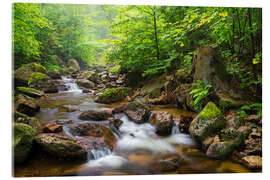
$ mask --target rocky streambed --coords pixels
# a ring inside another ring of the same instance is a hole
[[[108,104],[96,103],[99,102],[93,94],[92,90],[88,90],[86,94],[77,85],[74,79],[68,78],[62,78],[61,84],[64,88],[60,92],[49,94],[41,98],[37,99],[40,110],[30,120],[36,119],[40,120],[37,130],[39,133],[34,137],[32,149],[28,156],[28,160],[23,163],[16,163],[14,169],[14,176],[19,177],[37,176],[92,175],[117,175],[132,174],[136,175],[145,174],[176,174],[199,173],[225,173],[252,172],[253,170],[231,160],[219,160],[208,157],[201,149],[199,144],[187,133],[188,129],[182,121],[178,120],[184,117],[195,117],[196,114],[182,110],[172,106],[164,105],[147,106],[141,102],[129,100],[133,102],[122,101]]]

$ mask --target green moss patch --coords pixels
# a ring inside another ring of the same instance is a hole
[[[129,96],[131,93],[131,88],[121,87],[117,88],[113,88],[107,89],[103,92],[103,94],[99,96],[98,97],[96,100],[97,102],[104,103],[110,103],[120,101],[125,99],[125,97]]]
[[[200,119],[212,119],[214,118],[219,117],[223,114],[221,112],[213,102],[209,102],[202,111],[199,116]]]
[[[33,72],[35,73],[32,73],[30,79],[28,81],[28,85],[29,85],[37,81],[46,79],[50,78],[45,74],[37,72]]]

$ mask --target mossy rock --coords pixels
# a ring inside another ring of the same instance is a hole
[[[78,61],[75,59],[72,59],[68,60],[67,64],[69,68],[73,68],[74,69],[77,71],[81,70],[80,69],[80,67]]]
[[[234,148],[231,142],[215,142],[213,143],[209,146],[207,151],[206,154],[209,157],[217,159],[224,159],[226,158],[233,152]]]
[[[61,79],[61,75],[59,71],[60,70],[53,68],[55,69],[50,69],[48,72],[48,76],[52,78],[53,79]]]
[[[223,141],[230,142],[235,148],[243,144],[244,144],[245,137],[244,136],[242,133],[234,129],[230,128],[226,129],[224,129],[219,132],[219,136],[221,141]]]
[[[33,72],[35,73],[32,73],[28,81],[28,85],[30,85],[38,81],[44,81],[48,79],[50,79],[48,78],[50,77],[45,74],[37,72]]]
[[[107,89],[103,92],[103,94],[99,96],[95,99],[96,102],[103,103],[108,104],[106,103],[111,103],[123,100],[128,96],[131,95],[131,88],[121,87],[117,88],[113,88]]]
[[[126,105],[125,105],[124,109],[124,113],[133,121],[137,123],[143,123],[147,121],[149,117],[150,113],[150,109],[147,105],[137,101],[133,101],[135,102],[131,102]]]
[[[13,138],[14,158],[15,163],[21,163],[27,160],[29,154],[32,148],[33,140],[34,142],[34,137],[36,132],[31,126],[21,123],[14,123],[13,126],[13,130],[14,134]]]
[[[217,132],[221,129],[225,127],[226,123],[221,112],[216,106],[213,102],[208,102],[206,106],[204,108],[191,123],[189,129],[190,134],[195,138],[200,140],[202,141],[207,137]]]
[[[158,88],[154,89],[154,90],[150,92],[148,97],[151,99],[156,98],[161,94],[162,89],[161,88]]]
[[[21,67],[15,70],[14,75],[14,81],[15,87],[22,86],[28,86],[28,82],[33,72],[37,72],[41,73],[46,74],[47,71],[45,67],[38,63],[30,63],[28,64],[22,65]]]
[[[35,98],[44,96],[44,92],[42,91],[37,90],[32,88],[24,87],[17,87],[17,91],[21,93],[29,96]]]
[[[30,126],[36,130],[37,131],[39,131],[41,128],[41,124],[39,119],[32,117],[30,117],[25,114],[21,113],[17,111],[15,111],[14,114],[14,121],[17,123],[21,123],[26,124]]]

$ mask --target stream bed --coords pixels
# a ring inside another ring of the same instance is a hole
[[[162,137],[156,135],[155,128],[149,123],[137,124],[133,122],[123,113],[115,114],[115,116],[124,122],[119,129],[121,136],[117,135],[117,143],[116,148],[112,151],[105,147],[103,150],[91,150],[91,156],[86,160],[69,160],[56,158],[41,152],[34,151],[31,155],[30,159],[27,163],[20,165],[16,165],[14,169],[14,176],[18,177],[45,176],[64,176],[69,175],[73,176],[80,175],[134,175],[157,174],[184,174],[207,173],[244,173],[252,171],[242,165],[228,160],[219,160],[209,159],[200,149],[194,140],[187,134],[180,133],[177,126],[174,127],[170,136]],[[40,99],[39,103],[41,107],[41,111],[35,116],[41,120],[43,125],[50,121],[57,119],[66,120],[71,120],[72,124],[81,123],[86,122],[78,119],[79,114],[86,110],[93,109],[109,109],[117,106],[122,103],[111,104],[107,105],[95,103],[92,96],[87,94],[83,94],[73,79],[65,78],[62,79],[69,89],[55,94],[50,94],[46,97]],[[170,170],[164,172],[158,171],[159,166],[153,163],[160,159],[180,159],[180,167],[167,168]],[[175,117],[185,114],[193,115],[192,113],[181,110],[175,107],[165,106],[155,106],[152,110],[159,111],[166,111],[170,113]],[[59,112],[58,107],[62,105],[70,105],[80,109],[79,111],[71,112]],[[69,128],[70,124],[64,124],[62,134],[72,136],[69,132]]]

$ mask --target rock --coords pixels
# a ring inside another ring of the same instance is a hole
[[[230,128],[228,129],[224,129],[219,132],[219,135],[220,141],[227,141],[231,142],[232,146],[235,148],[243,144],[244,144],[245,137],[244,136],[242,133],[234,129]]]
[[[261,156],[262,154],[262,139],[260,138],[250,138],[246,140],[245,141],[245,147],[244,151],[240,152],[240,156],[242,156],[257,155]]]
[[[207,151],[208,147],[214,142],[214,137],[208,137],[202,141],[202,149],[205,151]]]
[[[236,130],[240,132],[246,137],[251,133],[251,128],[247,126],[241,126]]]
[[[70,67],[76,71],[79,71],[80,69],[80,67],[78,61],[75,59],[69,59],[67,63],[67,66]]]
[[[133,121],[137,123],[142,123],[148,120],[150,113],[149,107],[145,104],[135,101],[136,102],[131,102],[126,105],[125,108],[124,113]]]
[[[76,107],[70,106],[72,105],[63,105],[57,109],[59,110],[57,111],[62,112],[70,112],[79,111],[80,109]]]
[[[193,68],[194,72],[193,78],[193,82],[197,82],[198,80],[202,81],[204,85],[211,84],[219,100],[219,104],[218,105],[223,111],[227,111],[229,109],[236,108],[245,104],[250,104],[245,99],[247,92],[242,92],[236,88],[233,87],[231,75],[227,72],[225,67],[224,60],[220,55],[217,48],[215,48],[208,46],[201,46],[198,50],[194,52]]]
[[[108,104],[106,103],[111,103],[124,100],[127,96],[131,95],[131,89],[129,88],[124,87],[121,87],[117,88],[110,88],[105,90],[102,95],[97,96],[97,98],[95,100],[96,102],[101,103]]]
[[[16,123],[21,123],[26,124],[30,126],[36,130],[37,131],[39,131],[41,128],[40,120],[36,118],[27,116],[28,115],[15,111],[14,114],[14,119]]]
[[[116,145],[116,138],[113,133],[111,129],[103,125],[95,123],[82,123],[78,124],[72,125],[70,127],[70,133],[75,136],[81,136],[86,137],[90,139],[92,137],[96,137],[96,139],[91,139],[93,140],[97,140],[95,141],[97,142],[93,141],[95,143],[99,142],[100,144],[104,143],[111,149],[109,150],[113,150]]]
[[[156,159],[156,160],[148,165],[149,168],[147,169],[151,172],[150,173],[156,174],[157,173],[163,173],[174,172],[178,169],[180,168],[180,158],[178,156],[174,156],[172,157],[164,157]]]
[[[85,111],[79,115],[79,119],[84,120],[91,120],[100,121],[107,120],[112,117],[112,113],[107,110],[88,110],[86,111]]]
[[[57,124],[53,122],[50,122],[43,127],[43,132],[46,133],[57,133],[62,131],[63,129],[62,125]]]
[[[98,75],[98,74],[94,72],[95,73],[90,74],[87,79],[95,83],[99,83],[101,80],[101,79]]]
[[[94,87],[95,87],[95,83],[92,82],[86,79],[79,79],[75,82],[81,87],[90,89]]]
[[[40,111],[40,107],[39,104],[37,104],[33,98],[23,95],[20,95],[19,94],[18,99],[16,103],[16,110],[21,113],[25,114],[29,116],[33,116]]]
[[[245,119],[249,122],[256,123],[254,124],[259,124],[262,119],[262,116],[260,115],[251,115],[247,117],[249,118]]]
[[[77,139],[66,136],[50,133],[42,133],[35,137],[36,142],[38,143],[43,150],[44,151],[56,157],[65,158],[71,158],[86,159],[87,157],[87,152],[83,145],[81,145]]]
[[[17,89],[16,87],[17,91],[28,96],[35,98],[41,97],[45,95],[43,91],[40,91],[32,88],[24,87],[17,87]]]
[[[61,75],[59,71],[56,69],[53,69],[49,70],[47,74],[48,74],[50,78],[55,79],[61,79]]]
[[[19,68],[15,70],[14,75],[14,84],[15,88],[19,86],[23,86],[27,87],[28,86],[28,82],[33,72],[39,72],[45,74],[47,70],[46,69],[46,68],[38,63],[28,63],[30,64],[25,64],[23,65]]]
[[[14,157],[14,160],[16,164],[18,163],[22,163],[27,160],[29,154],[32,148],[32,146],[34,138],[36,132],[35,131],[31,126],[21,123],[14,123],[13,126],[13,130],[14,134],[13,139]]]
[[[230,75],[226,72],[226,68],[221,57],[219,55],[217,48],[213,48],[208,46],[203,46],[198,49],[194,54],[194,61],[193,66],[195,73],[194,71],[193,81],[196,82],[197,80],[201,80],[204,84],[211,84],[213,85],[215,90],[219,88],[226,88],[226,90],[229,86]]]
[[[221,131],[220,131],[219,135],[218,140],[214,140],[216,139],[214,138],[213,142],[209,147],[206,153],[208,157],[219,159],[223,159],[227,157],[237,148],[244,143],[244,136],[239,132],[233,129],[225,129]]]
[[[119,119],[115,119],[113,118],[109,120],[111,125],[117,129],[119,129],[119,128],[123,123],[123,121]]]
[[[217,142],[213,143],[209,146],[207,151],[206,154],[209,157],[217,159],[222,159],[226,157],[232,153],[233,151],[233,149],[230,143],[231,142]]]
[[[243,118],[239,117],[241,116],[230,115],[226,117],[226,127],[229,128],[236,128],[236,129],[240,127],[244,123]]]
[[[114,75],[110,73],[109,74],[110,81],[115,81],[119,78],[118,77],[117,75]]]
[[[56,84],[54,80],[48,78],[44,78],[42,79],[38,79],[33,81],[29,86],[29,87],[37,89],[45,92],[46,93],[56,93],[60,90],[58,90],[58,86]]]
[[[73,120],[59,119],[54,121],[56,122],[56,123],[61,125],[68,124],[72,124],[75,122]]]
[[[216,132],[217,132],[224,127],[225,127],[225,121],[221,112],[216,106],[213,102],[209,102],[204,108],[196,117],[191,123],[189,129],[190,134],[195,138],[200,140],[202,141],[207,137]]]
[[[194,117],[188,116],[181,116],[179,122],[178,127],[180,132],[183,133],[188,133],[190,124],[192,122],[193,118]]]
[[[157,134],[162,136],[166,135],[170,135],[174,124],[173,117],[170,113],[163,111],[155,111],[153,112],[152,113],[151,120],[151,124],[154,125],[155,125],[156,131]]]
[[[262,167],[262,157],[260,156],[247,156],[242,158],[243,162],[243,164],[252,169],[261,169]]]

